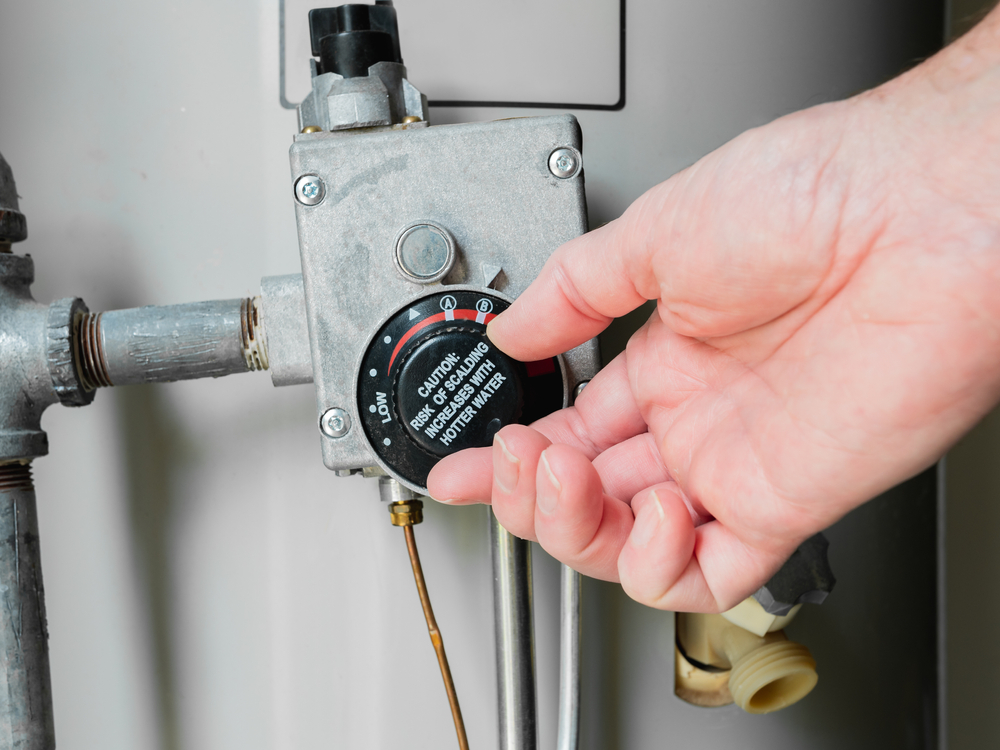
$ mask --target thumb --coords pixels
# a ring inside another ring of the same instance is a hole
[[[553,253],[536,280],[507,311],[492,321],[487,334],[503,351],[521,360],[538,359],[565,351],[602,332],[611,320],[657,298],[659,315],[672,330],[685,336],[712,337],[734,334],[771,321],[801,303],[813,293],[830,268],[835,249],[841,195],[825,195],[816,185],[834,157],[822,144],[803,142],[798,121],[781,122],[743,135],[640,197],[618,220],[564,244]]]
[[[511,306],[488,325],[486,334],[500,349],[517,359],[531,361],[561,353],[596,336],[616,317],[623,315],[641,305],[647,299],[637,290],[623,267],[624,251],[628,244],[618,237],[622,219],[569,241],[554,252],[537,278]]]

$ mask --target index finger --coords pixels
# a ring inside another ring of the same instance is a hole
[[[554,412],[534,422],[531,426],[554,443],[572,446],[592,460],[607,449],[647,430],[647,425],[630,387],[625,353],[623,351],[593,378],[571,407]]]
[[[646,431],[646,424],[629,387],[624,352],[600,372],[583,391],[574,406],[553,413],[533,423],[532,427],[549,441],[572,446],[592,460],[609,447]],[[434,466],[428,477],[428,489],[432,497],[457,503],[476,502],[489,502],[492,488],[492,460],[489,455],[494,448],[477,448],[464,450],[444,458]]]
[[[613,319],[629,312],[645,302],[626,270],[625,245],[620,236],[624,219],[620,219],[575,239],[559,247],[548,260],[537,278],[506,311],[490,322],[487,328],[488,337],[503,351],[516,359],[533,361],[564,352],[592,338],[604,330]]]

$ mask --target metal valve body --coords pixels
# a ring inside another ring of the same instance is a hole
[[[408,424],[435,418],[455,403],[454,392],[442,403],[414,395],[412,414],[407,401],[394,398],[400,368],[413,361],[409,349],[435,330],[410,331],[429,322],[474,337],[493,314],[528,287],[555,248],[587,230],[582,170],[561,178],[550,169],[550,156],[561,148],[580,157],[581,137],[576,119],[567,115],[430,127],[387,127],[369,131],[314,132],[297,135],[291,150],[292,185],[308,180],[323,196],[319,202],[297,200],[296,210],[318,419],[337,408],[339,430],[321,430],[324,462],[329,469],[348,471],[376,465],[411,488],[421,490],[432,461],[470,443],[432,444],[436,435],[410,435],[405,447],[419,467],[395,455]],[[560,393],[546,405],[549,412],[564,405],[578,383],[591,379],[598,367],[597,343],[593,340],[564,355],[559,365]],[[457,356],[456,370],[476,346],[471,340],[444,345],[427,372]],[[520,417],[511,413],[498,425],[474,425],[482,435]],[[453,420],[469,410],[463,401],[463,410],[449,415],[443,429],[464,427]],[[391,435],[378,427],[387,416],[400,429]]]

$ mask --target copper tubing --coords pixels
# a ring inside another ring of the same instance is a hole
[[[417,549],[412,525],[405,525],[404,532],[408,551],[421,604],[427,623],[429,634],[438,659],[456,729],[460,750],[469,750],[467,735],[441,634],[438,628],[430,602]]]

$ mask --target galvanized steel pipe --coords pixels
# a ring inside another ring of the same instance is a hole
[[[44,597],[41,567],[35,494],[28,464],[8,463],[0,465],[0,598],[0,732],[0,750],[53,750],[55,743]]]
[[[214,377],[268,368],[267,355],[259,315],[259,298],[202,302],[168,306],[151,306],[84,315],[79,328],[79,360],[86,385],[90,388]]]

